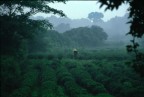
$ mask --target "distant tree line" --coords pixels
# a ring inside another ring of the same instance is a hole
[[[96,47],[104,44],[105,39],[106,40],[108,36],[105,31],[101,28],[97,26],[93,26],[91,27],[81,27],[72,29],[63,33],[60,33],[54,30],[49,30],[47,31],[43,30],[39,30],[38,34],[33,38],[28,40],[28,48],[29,52],[44,52],[48,50],[49,48],[66,47]]]

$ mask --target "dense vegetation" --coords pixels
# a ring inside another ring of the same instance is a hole
[[[64,46],[77,47],[77,46],[84,47],[92,47],[94,43],[97,46],[103,43],[107,36],[103,29],[96,26],[90,27],[92,28],[84,27],[73,29],[62,34],[49,29],[53,26],[50,23],[44,20],[33,20],[29,17],[39,12],[46,13],[50,13],[57,14],[61,16],[65,16],[62,11],[51,8],[46,4],[56,2],[57,1],[50,0],[43,1],[39,0],[30,1],[20,0],[22,1],[16,0],[9,1],[5,0],[1,0],[0,3],[0,43],[1,49],[0,53],[1,55],[0,59],[1,77],[1,97],[144,97],[144,78],[137,74],[131,66],[132,65],[131,60],[135,55],[128,56],[124,50],[118,49],[114,50],[108,48],[104,50],[102,48],[93,50],[88,50],[78,49],[79,52],[77,58],[74,58],[72,51],[72,49],[61,49],[57,47],[67,48]],[[139,4],[136,0],[127,0],[131,7],[130,9],[131,27],[129,34],[132,34],[132,36],[137,37],[142,37],[144,29],[143,24],[143,6],[138,6],[142,4],[139,0]],[[123,0],[119,0],[119,2],[115,0],[108,0],[109,2],[102,0],[98,0],[103,4],[107,5],[108,9],[119,8],[117,7],[125,1]],[[137,64],[136,69],[143,74],[143,56],[136,58]],[[135,42],[135,38],[132,42],[133,46],[129,45],[129,50],[137,53],[136,49],[138,46]],[[65,2],[65,0],[56,0],[59,2]],[[75,35],[71,35],[72,32]],[[87,38],[87,41],[83,40]],[[43,53],[37,53],[39,52],[45,52]],[[78,34],[82,33],[82,35]]]
[[[28,58],[22,61],[11,57],[1,57],[1,82],[2,80],[1,89],[1,97],[144,97],[144,79],[139,76],[130,66],[129,63],[132,56],[127,55],[125,51],[120,48],[118,53],[116,49],[108,49],[86,50],[79,50],[79,54],[77,59],[73,59],[72,49],[67,49],[67,52],[61,52],[65,50],[62,50],[58,52],[37,54],[33,54],[28,56]]]
[[[1,0],[0,3],[0,23],[1,27],[0,32],[0,42],[1,50],[0,54],[7,55],[13,55],[18,56],[20,52],[21,53],[25,53],[25,44],[28,38],[29,39],[30,39],[40,31],[38,30],[47,30],[51,28],[52,28],[52,26],[48,21],[42,20],[34,20],[30,19],[30,16],[34,15],[39,12],[49,14],[47,13],[51,13],[56,14],[61,16],[65,16],[65,14],[60,10],[55,9],[48,6],[47,4],[57,2],[56,0],[55,1],[51,0],[51,1],[48,0],[47,2],[43,1],[36,0],[34,1],[30,1],[20,0],[22,1],[17,0],[13,0],[9,1]],[[58,0],[58,2],[64,2],[64,0],[60,1]],[[28,10],[25,10],[26,9]]]
[[[90,27],[81,27],[72,29],[63,33],[60,33],[54,30],[44,31],[46,30],[39,30],[39,33],[33,38],[28,40],[28,51],[32,53],[43,52],[45,52],[50,49],[53,48],[70,47],[75,47],[73,48],[79,47],[83,47],[87,48],[96,47],[104,45],[104,43],[108,36],[107,35],[103,30],[103,29],[97,26],[94,26]]]
[[[103,30],[103,29],[97,26],[91,26],[90,28],[86,27],[82,27],[73,29],[69,31],[67,31],[64,33],[63,33],[66,38],[67,36],[67,40],[71,41],[70,42],[70,44],[74,44],[75,47],[95,47],[103,44],[104,40],[106,40],[108,36],[107,35]]]

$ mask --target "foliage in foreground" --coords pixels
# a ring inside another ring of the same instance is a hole
[[[18,60],[12,57],[4,56],[1,57],[1,82],[2,80],[1,89],[1,96],[4,97],[41,97],[39,96],[46,97],[114,97],[143,97],[144,95],[144,79],[142,78],[137,74],[136,74],[134,70],[127,65],[126,64],[129,60],[124,59],[126,58],[120,59],[122,58],[118,59],[115,60],[115,58],[110,60],[108,56],[103,59],[102,51],[100,56],[99,54],[99,59],[91,59],[90,55],[86,55],[90,57],[86,60],[82,58],[78,59],[72,59],[71,57],[59,58],[57,56],[53,56],[53,58],[48,57],[46,56],[38,57],[34,56],[24,60]],[[94,52],[92,53],[96,54],[99,52]],[[117,58],[120,57],[118,53]]]

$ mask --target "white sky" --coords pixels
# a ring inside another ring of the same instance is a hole
[[[61,3],[50,3],[49,6],[53,8],[55,8],[61,10],[66,14],[68,18],[75,19],[87,18],[89,13],[94,12],[101,12],[105,15],[104,16],[103,20],[106,21],[116,16],[121,16],[125,15],[126,11],[127,13],[127,9],[129,6],[128,4],[124,4],[120,6],[118,10],[109,11],[111,10],[109,10],[105,11],[105,7],[99,8],[100,4],[101,3],[97,3],[97,1],[69,1],[67,2],[65,3],[67,4]],[[43,14],[38,14],[34,16],[41,16],[46,17],[51,15]]]

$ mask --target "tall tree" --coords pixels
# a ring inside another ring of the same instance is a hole
[[[40,0],[27,1],[25,0],[1,0],[0,3],[0,26],[1,24],[0,34],[1,54],[16,54],[16,52],[21,51],[23,51],[23,44],[28,38],[32,38],[33,35],[37,33],[38,29],[48,29],[52,28],[52,25],[48,22],[44,20],[34,20],[30,19],[30,16],[34,15],[41,12],[41,13],[50,14],[48,13],[57,14],[61,16],[65,16],[65,14],[60,10],[55,9],[48,6],[49,3],[61,2],[65,3],[65,0],[44,0],[46,1]]]

